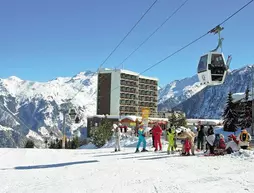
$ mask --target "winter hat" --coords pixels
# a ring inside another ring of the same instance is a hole
[[[224,136],[221,134],[219,135],[220,139],[224,139]]]

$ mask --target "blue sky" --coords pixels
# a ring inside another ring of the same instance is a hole
[[[95,71],[102,62],[141,16],[154,0],[130,0],[126,1],[112,0],[77,0],[73,1],[65,0],[45,0],[41,1],[27,0],[2,0],[0,8],[0,78],[6,78],[13,75],[28,80],[47,81],[60,76],[72,76],[82,71]],[[209,0],[190,0],[187,4],[170,20],[138,51],[125,63],[125,69],[140,72],[183,46],[215,26],[250,0],[233,1]],[[225,56],[232,53],[233,59],[231,65],[231,70],[254,62],[254,24],[254,2],[224,25],[225,29],[222,34],[225,39],[223,49]],[[195,75],[199,57],[206,52],[216,47],[217,41],[217,36],[209,35],[193,45],[147,72],[143,75],[158,77],[162,86],[173,80]],[[160,0],[152,9],[119,48],[103,66],[109,68],[118,66],[121,61],[180,5],[184,0]]]

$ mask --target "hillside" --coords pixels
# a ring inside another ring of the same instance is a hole
[[[252,84],[252,66],[245,66],[245,67],[229,72],[224,84],[216,86],[208,86],[201,89],[195,93],[190,97],[185,97],[185,100],[182,100],[180,103],[171,105],[173,101],[177,100],[177,96],[172,97],[159,104],[159,110],[165,110],[170,109],[181,110],[185,112],[188,118],[221,118],[227,97],[228,92],[236,93],[245,92],[248,85],[251,90]],[[192,86],[197,84],[195,82]]]
[[[32,135],[27,135],[42,142],[42,138],[40,136],[48,136],[50,132],[55,136],[60,136],[62,127],[63,117],[62,113],[60,111],[64,102],[76,95],[76,96],[71,102],[75,109],[78,110],[81,115],[82,120],[79,124],[75,124],[70,128],[71,122],[67,118],[67,135],[78,129],[86,127],[86,117],[95,113],[96,83],[97,77],[93,76],[93,72],[83,72],[73,77],[59,77],[54,80],[42,83],[40,82],[25,81],[13,76],[6,79],[0,79],[0,97],[1,107],[6,110],[0,109],[0,125],[6,128],[12,128],[7,131],[6,129],[0,129],[0,135],[4,137],[0,137],[0,147],[12,147],[19,146],[22,142],[19,140],[14,141],[13,135],[18,136],[22,139],[25,139],[25,136],[33,131],[39,136]]]

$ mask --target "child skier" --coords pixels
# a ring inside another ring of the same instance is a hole
[[[226,148],[225,139],[224,141],[224,137],[221,133],[220,136],[219,147],[217,148],[221,149],[225,149]]]
[[[191,145],[191,144],[188,138],[186,138],[184,142],[184,145],[185,155],[189,156],[190,155]]]
[[[215,134],[215,143],[214,141],[215,149],[214,154],[217,155],[224,155],[225,150],[226,146],[224,139],[224,136],[221,134]]]
[[[167,132],[168,147],[167,152],[168,154],[173,153],[174,153],[175,149],[175,131],[170,128],[169,128]]]

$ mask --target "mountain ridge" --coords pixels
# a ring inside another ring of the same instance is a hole
[[[33,138],[39,146],[45,142],[41,141],[52,132],[54,138],[62,136],[63,118],[62,110],[68,100],[76,96],[68,105],[76,110],[80,116],[81,120],[80,124],[74,124],[67,116],[66,128],[67,136],[71,136],[76,131],[83,132],[86,127],[86,117],[96,114],[96,99],[97,75],[91,71],[83,71],[71,77],[60,77],[44,82],[38,82],[20,79],[14,75],[5,79],[0,79],[0,104],[4,105],[5,111],[0,107],[0,147],[17,147],[22,146],[23,141],[28,138]],[[240,92],[244,92],[247,84],[251,83],[251,74],[253,70],[253,65],[247,65],[243,67],[229,72],[224,84],[214,87],[207,87],[200,85],[197,75],[178,80],[173,81],[158,90],[159,95],[158,100],[158,110],[183,110],[188,118],[220,118],[223,109],[227,94],[230,89],[233,93]],[[19,118],[14,119],[14,115]],[[10,113],[5,112],[10,111]]]

